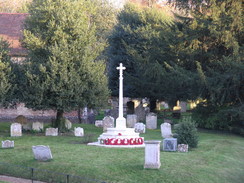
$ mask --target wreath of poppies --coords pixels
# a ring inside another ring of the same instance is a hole
[[[123,139],[119,138],[107,138],[105,139],[101,139],[100,142],[101,144],[110,145],[142,145],[143,143],[143,138],[134,138],[126,139],[128,138]]]

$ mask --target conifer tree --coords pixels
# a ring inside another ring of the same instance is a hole
[[[97,29],[94,18],[97,12],[96,6],[92,1],[80,0],[34,0],[29,8],[30,14],[25,24],[23,44],[29,51],[29,58],[25,65],[26,87],[22,88],[24,92],[23,97],[26,106],[36,109],[53,109],[57,111],[56,124],[53,126],[62,127],[63,112],[85,106],[92,107],[97,107],[105,102],[109,93],[107,86],[107,79],[105,73],[105,63],[96,59],[104,48],[104,43],[98,40],[97,33]]]

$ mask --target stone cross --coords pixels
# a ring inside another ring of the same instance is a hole
[[[123,70],[127,69],[126,68],[122,66],[124,65],[121,63],[120,62],[120,66],[115,69],[119,70],[119,115],[117,119],[116,120],[116,128],[126,128],[126,121],[124,117],[123,116]]]

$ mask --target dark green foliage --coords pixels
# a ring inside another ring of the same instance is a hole
[[[105,43],[98,38],[98,32],[101,32],[96,25],[97,8],[94,2],[82,0],[75,1],[71,0],[34,0],[29,8],[30,12],[30,16],[26,19],[25,26],[23,44],[29,51],[29,56],[27,61],[24,66],[25,84],[23,85],[23,92],[22,99],[28,107],[35,109],[52,109],[57,111],[57,122],[55,126],[62,126],[63,112],[80,108],[85,106],[90,107],[98,107],[105,103],[109,94],[107,86],[107,79],[105,73],[105,63],[97,58],[105,47]]]
[[[0,36],[0,104],[3,105],[9,97],[10,95],[11,97],[11,90],[13,87],[11,80],[13,76],[11,72],[11,66],[9,54],[9,45],[7,41],[4,41]]]
[[[197,147],[198,143],[198,138],[197,129],[194,123],[190,121],[187,121],[180,123],[175,130],[175,132],[177,136],[177,143],[180,144],[188,144],[190,148],[194,148]]]

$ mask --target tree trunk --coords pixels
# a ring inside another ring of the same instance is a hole
[[[81,109],[82,108],[78,107],[78,118],[80,125],[82,123],[81,114]]]
[[[64,111],[62,110],[57,110],[56,118],[55,123],[53,126],[60,129],[59,130],[59,131],[63,129],[64,127],[64,123],[63,125],[64,120],[63,113],[64,115]]]
[[[150,112],[155,112],[156,110],[156,100],[154,99],[150,99]]]

